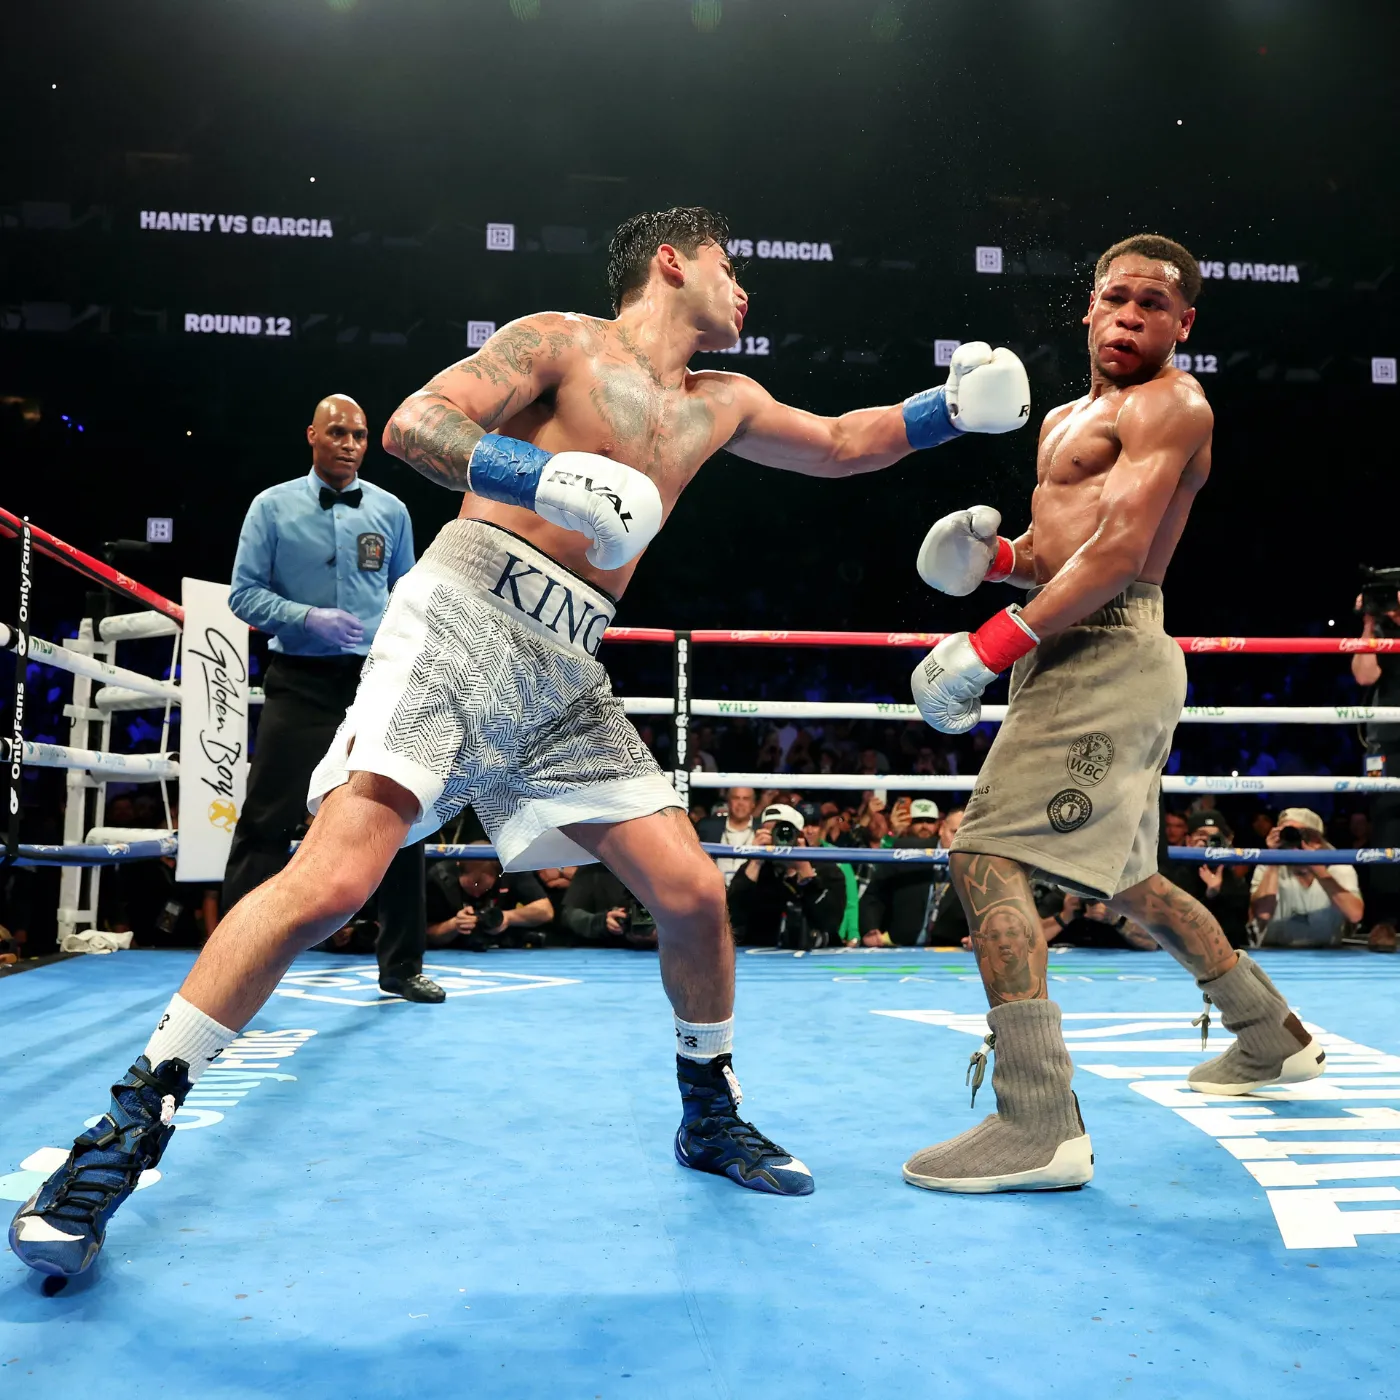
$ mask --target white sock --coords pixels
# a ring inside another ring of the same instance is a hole
[[[733,1039],[733,1016],[724,1021],[715,1023],[691,1023],[675,1017],[678,1056],[700,1062],[707,1062],[718,1056],[732,1051]]]
[[[182,1059],[189,1065],[188,1077],[192,1086],[208,1067],[237,1037],[238,1032],[228,1029],[176,994],[172,999],[143,1053],[153,1068],[172,1058]]]

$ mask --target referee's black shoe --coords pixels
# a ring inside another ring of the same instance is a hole
[[[389,994],[398,996],[407,1001],[433,1004],[445,1002],[446,992],[441,986],[420,972],[407,977],[403,977],[390,974],[381,975],[379,982],[380,989]]]

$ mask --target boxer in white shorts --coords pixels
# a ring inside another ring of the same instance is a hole
[[[1198,981],[1208,1008],[1214,1003],[1236,1039],[1227,1051],[1189,1071],[1190,1087],[1209,1094],[1246,1094],[1268,1085],[1310,1079],[1323,1071],[1323,1053],[1255,962],[1233,950],[1208,909],[1156,872],[1159,780],[1185,693],[1184,658],[1163,627],[1161,585],[1194,499],[1210,472],[1213,417],[1198,381],[1174,367],[1173,352],[1190,334],[1202,275],[1187,249],[1159,235],[1139,235],[1116,244],[1098,260],[1088,314],[1091,387],[1086,397],[1050,411],[1041,431],[1030,528],[1014,542],[997,535],[1001,515],[984,505],[947,516],[932,527],[919,554],[919,572],[932,587],[961,597],[987,579],[1032,589],[1025,605],[1002,609],[976,632],[948,636],[923,660],[911,679],[915,701],[928,724],[947,733],[966,732],[980,721],[982,693],[999,672],[1013,666],[1008,714],[987,756],[950,854],[950,875],[963,903],[990,1006],[988,1040],[974,1058],[973,1099],[992,1048],[997,1112],[967,1132],[915,1154],[903,1167],[906,1181],[928,1189],[972,1193],[1081,1186],[1093,1176],[1093,1154],[1077,1102],[1057,1004],[1047,999],[1047,951],[1028,879],[1036,871],[1101,899],[1148,930]]]
[[[109,1113],[19,1214],[10,1236],[18,1256],[51,1273],[82,1272],[97,1254],[107,1220],[164,1146],[163,1116],[265,1000],[295,955],[344,923],[372,894],[395,851],[470,801],[511,869],[601,859],[657,919],[662,980],[673,1007],[683,1119],[673,1144],[679,1162],[763,1192],[802,1196],[814,1189],[808,1169],[738,1116],[740,1093],[731,1065],[734,953],[721,874],[701,848],[676,794],[623,716],[594,654],[643,551],[693,475],[715,451],[809,476],[844,477],[876,470],[967,432],[1007,432],[1029,418],[1026,372],[1012,352],[976,342],[957,351],[946,384],[895,405],[823,417],[780,404],[745,375],[687,368],[696,353],[734,345],[749,305],[726,254],[727,228],[720,217],[695,207],[633,217],[611,241],[608,275],[616,320],[547,312],[506,325],[476,355],[446,370],[397,409],[383,437],[387,451],[464,498],[460,514],[394,592],[352,710],[312,786],[318,817],[289,866],[233,908],[208,943],[145,1052],[115,1091]]]

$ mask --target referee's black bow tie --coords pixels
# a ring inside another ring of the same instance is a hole
[[[336,503],[342,503],[353,508],[357,508],[361,505],[362,497],[362,488],[355,488],[339,493],[328,487],[323,486],[320,490],[319,500],[322,510],[329,509]]]

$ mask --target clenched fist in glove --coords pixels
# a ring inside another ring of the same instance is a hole
[[[1020,360],[1011,350],[1001,347],[994,350],[985,342],[975,341],[960,345],[953,355],[945,385],[911,396],[902,406],[909,445],[917,449],[936,446],[963,432],[1000,433],[1011,431],[1029,421],[1030,397],[1028,378]]]
[[[618,569],[638,556],[652,540],[662,525],[663,505],[658,489],[648,476],[624,464],[595,453],[568,451],[552,454],[527,442],[489,433],[476,444],[468,463],[468,489],[484,498],[522,506],[554,524],[584,534],[592,543],[585,556],[597,569]]]
[[[1021,617],[1018,605],[999,611],[975,633],[960,632],[944,638],[917,666],[911,678],[912,697],[925,722],[942,733],[959,734],[969,731],[981,720],[981,695],[997,674],[1033,649],[1040,641]]]
[[[929,586],[951,596],[966,596],[984,581],[1000,582],[1014,573],[1015,553],[1012,543],[997,534],[1001,519],[1000,513],[990,506],[980,505],[946,515],[930,528],[919,551],[917,566],[920,576]]]

